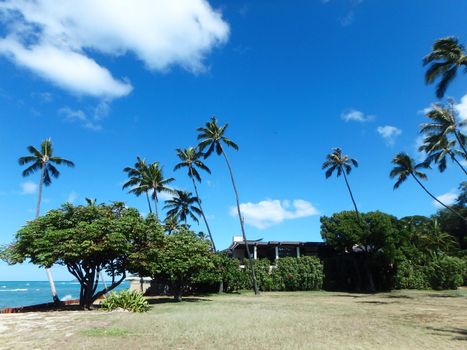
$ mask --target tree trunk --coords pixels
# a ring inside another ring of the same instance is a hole
[[[149,209],[149,211],[152,215],[152,209],[150,201],[149,195],[147,191],[145,191],[145,193]]]
[[[344,176],[345,182],[353,203],[358,220],[360,221],[360,215],[358,210],[357,207],[356,203],[354,199],[353,194],[349,185],[346,174],[344,169],[341,168],[341,170]]]
[[[464,173],[466,175],[467,175],[467,171],[466,170],[462,165],[457,159],[451,151],[450,154],[452,158],[455,162],[461,169]]]
[[[192,180],[197,200],[201,213],[203,219],[208,232],[209,237],[212,245],[212,248],[213,252],[216,252],[216,248],[209,225],[204,213],[196,184],[195,180],[193,175],[191,165],[190,168],[190,176]]]
[[[40,213],[41,200],[43,187],[43,180],[45,172],[46,163],[42,163],[39,186],[37,201],[36,210],[35,220],[39,217]],[[52,295],[54,304],[59,304],[60,300],[57,293],[52,274],[50,268],[46,268],[46,272],[47,276],[49,282]]]
[[[255,295],[259,295],[259,291],[257,283],[255,269],[255,265],[252,259],[249,248],[244,227],[244,223],[240,208],[240,203],[237,189],[236,187],[232,170],[226,154],[222,148],[222,153],[226,162],[230,175],[233,188],[235,193],[237,210],[240,222],[241,229],[244,242],[246,246],[247,256],[248,254],[248,259],[251,269],[253,284],[253,288]]]
[[[466,159],[467,157],[467,151],[465,147],[461,141],[461,139],[459,135],[459,132],[457,131],[453,132],[455,133],[456,138],[459,143],[459,144],[463,151],[465,156]]]
[[[462,216],[456,211],[446,205],[439,200],[426,189],[425,187],[419,180],[415,175],[415,174],[411,172],[411,175],[416,181],[430,197],[434,199],[434,200],[445,208],[447,209],[460,218],[467,222],[467,219]]]
[[[157,222],[160,223],[158,211],[158,199],[156,190],[154,190],[153,199],[154,199],[155,213]]]

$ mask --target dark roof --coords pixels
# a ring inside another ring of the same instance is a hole
[[[248,245],[257,246],[312,246],[321,246],[326,244],[323,242],[312,242],[290,241],[270,241],[264,242],[262,241],[248,240]],[[244,241],[235,241],[226,249],[231,251],[235,249],[236,247],[245,245]]]

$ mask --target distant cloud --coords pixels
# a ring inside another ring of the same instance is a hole
[[[66,202],[70,203],[74,203],[78,198],[79,197],[77,193],[75,191],[71,191],[73,192],[70,192],[66,200]]]
[[[242,214],[246,223],[259,229],[264,229],[281,223],[286,220],[290,220],[307,217],[319,214],[318,210],[308,201],[298,199],[291,202],[287,200],[266,200],[255,203],[242,203],[240,206]],[[236,207],[230,209],[230,216],[238,216]]]
[[[347,12],[340,20],[341,25],[344,27],[351,25],[354,21],[355,20],[355,16],[354,11],[350,10],[352,11]]]
[[[360,122],[366,122],[371,121],[375,119],[375,115],[366,115],[362,112],[358,110],[354,109],[351,109],[341,114],[341,119],[347,122],[351,121]]]
[[[451,191],[444,194],[437,196],[436,198],[440,201],[446,205],[450,206],[450,205],[454,204],[458,196],[458,193],[455,191]],[[438,208],[444,208],[438,202],[434,201],[433,200],[433,205]]]
[[[455,108],[459,115],[459,118],[464,121],[467,120],[467,95],[464,95],[461,99],[460,103],[455,105]],[[466,133],[467,133],[467,126],[462,130]]]
[[[101,121],[108,115],[110,111],[110,107],[108,103],[102,100],[97,106],[93,108],[88,112],[86,112],[81,109],[73,109],[69,107],[64,107],[58,110],[59,115],[63,116],[66,121],[80,124],[83,127],[92,130],[97,131],[102,129]]]
[[[382,137],[388,145],[393,145],[395,142],[396,138],[402,134],[402,130],[394,126],[387,125],[385,126],[378,126],[377,131]]]
[[[38,189],[38,185],[35,183],[31,181],[28,181],[21,184],[21,194],[27,195],[30,194],[34,194],[36,193]]]
[[[108,100],[128,95],[134,88],[126,78],[116,77],[108,69],[88,54],[92,52],[112,57],[117,57],[129,54],[145,64],[147,69],[154,71],[164,71],[174,65],[178,65],[189,71],[197,73],[205,69],[203,61],[212,48],[227,41],[229,34],[229,26],[223,19],[220,13],[214,10],[206,0],[155,1],[151,0],[79,0],[63,0],[59,1],[45,0],[26,1],[22,0],[5,0],[0,2],[0,23],[5,24],[6,32],[0,36],[0,54],[5,56],[19,66],[24,67],[46,80],[68,91],[81,95],[86,95]]]

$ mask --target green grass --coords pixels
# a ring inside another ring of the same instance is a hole
[[[401,291],[377,294],[360,294],[317,292],[272,292],[254,296],[251,292],[229,295],[213,295],[187,299],[181,303],[174,303],[168,298],[152,298],[150,311],[142,314],[97,311],[85,312],[56,312],[13,315],[0,315],[0,324],[9,330],[0,334],[0,347],[11,349],[20,348],[100,349],[236,349],[240,348],[273,349],[460,349],[467,348],[467,289],[455,291]]]

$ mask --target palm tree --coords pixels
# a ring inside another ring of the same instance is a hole
[[[419,170],[421,169],[430,167],[426,164],[422,163],[415,165],[413,159],[409,157],[406,153],[402,152],[393,157],[392,163],[396,166],[390,171],[390,178],[393,179],[397,177],[397,180],[393,188],[396,189],[411,176],[422,188],[428,195],[438,203],[456,215],[465,220],[467,220],[454,210],[443,203],[441,201],[428,191],[426,187],[421,183],[420,179],[424,180],[428,179],[427,178],[426,174]]]
[[[173,194],[176,192],[168,186],[171,183],[176,180],[173,178],[164,178],[163,169],[157,161],[153,163],[148,165],[146,170],[143,174],[140,184],[134,187],[134,191],[141,192],[139,193],[148,192],[152,192],[151,196],[154,201],[155,211],[157,221],[159,222],[158,205],[158,193],[166,193]]]
[[[180,221],[184,222],[185,226],[187,226],[187,220],[189,216],[193,221],[198,223],[199,221],[196,215],[201,215],[201,209],[195,205],[199,203],[198,197],[193,197],[191,192],[186,191],[176,190],[173,198],[165,201],[166,205],[165,204],[164,209],[168,209],[167,216],[176,218]]]
[[[467,58],[465,54],[463,45],[459,44],[458,39],[454,37],[447,37],[436,40],[433,45],[432,50],[423,60],[423,66],[430,65],[425,74],[425,80],[426,84],[432,84],[435,80],[439,78],[439,82],[436,91],[436,96],[441,99],[444,95],[448,86],[456,76],[458,68],[462,66],[467,67]]]
[[[197,186],[195,181],[201,182],[201,177],[197,169],[203,170],[210,174],[212,173],[209,168],[204,164],[200,158],[202,157],[202,153],[199,149],[192,147],[184,149],[176,149],[177,155],[181,161],[174,167],[174,171],[183,168],[188,168],[188,175],[191,179],[193,184],[200,211],[202,217],[206,226],[208,232],[209,238],[211,242],[213,251],[215,252],[216,248],[208,222],[203,210]]]
[[[432,121],[429,123],[425,123],[421,125],[420,133],[424,134],[432,138],[431,141],[435,146],[437,140],[439,142],[443,140],[443,137],[449,138],[449,136],[453,136],[456,139],[464,154],[463,157],[467,158],[466,141],[466,135],[463,134],[461,130],[467,126],[467,120],[458,121],[457,114],[454,107],[454,103],[451,99],[445,107],[439,104],[433,106],[431,110],[425,115]]]
[[[41,144],[40,150],[31,145],[26,148],[31,155],[20,157],[18,160],[20,166],[27,165],[29,166],[22,172],[23,178],[40,171],[39,189],[38,193],[35,218],[39,218],[43,185],[48,186],[52,183],[52,178],[59,178],[60,173],[54,165],[65,165],[69,167],[74,167],[74,163],[72,161],[53,155],[53,148],[52,141],[50,138],[43,141]],[[52,292],[54,303],[59,303],[59,299],[56,290],[50,269],[47,268],[46,271]]]
[[[224,135],[229,125],[219,126],[216,118],[212,117],[210,121],[205,124],[205,126],[197,129],[199,133],[198,136],[199,143],[198,147],[202,153],[205,149],[204,157],[206,160],[214,151],[218,156],[222,155],[228,168],[232,184],[236,199],[236,205],[242,233],[243,239],[245,243],[248,258],[251,269],[254,293],[258,296],[259,292],[256,277],[255,266],[252,260],[244,226],[244,220],[241,213],[239,195],[236,186],[232,169],[229,161],[227,155],[224,150],[223,145],[226,145],[238,151],[238,145]]]
[[[148,167],[145,160],[137,156],[137,161],[133,167],[126,167],[122,170],[127,173],[129,180],[123,184],[122,190],[130,187],[129,193],[133,193],[138,197],[143,193],[145,194],[150,213],[152,213],[152,209],[151,204],[149,197],[148,190],[143,190],[139,187],[142,183],[145,172],[147,172]]]
[[[178,221],[176,217],[172,216],[167,216],[164,221],[164,231],[168,233],[166,234],[172,234],[172,232],[178,229]]]
[[[463,157],[463,153],[460,151],[454,148],[456,144],[456,140],[448,140],[447,136],[442,136],[441,139],[436,135],[430,135],[425,138],[423,145],[419,147],[419,152],[425,152],[427,156],[424,162],[429,166],[433,162],[438,165],[439,172],[444,172],[447,166],[447,155],[458,165],[463,172],[467,175],[467,171],[462,165],[456,157],[456,156]]]
[[[352,158],[347,155],[343,155],[340,148],[332,148],[333,152],[326,156],[326,161],[322,165],[322,170],[326,169],[325,175],[328,179],[336,170],[337,177],[343,175],[348,190],[355,209],[356,215],[360,221],[360,215],[349,184],[348,182],[347,175],[349,175],[353,167],[351,166],[358,167],[358,161]]]

